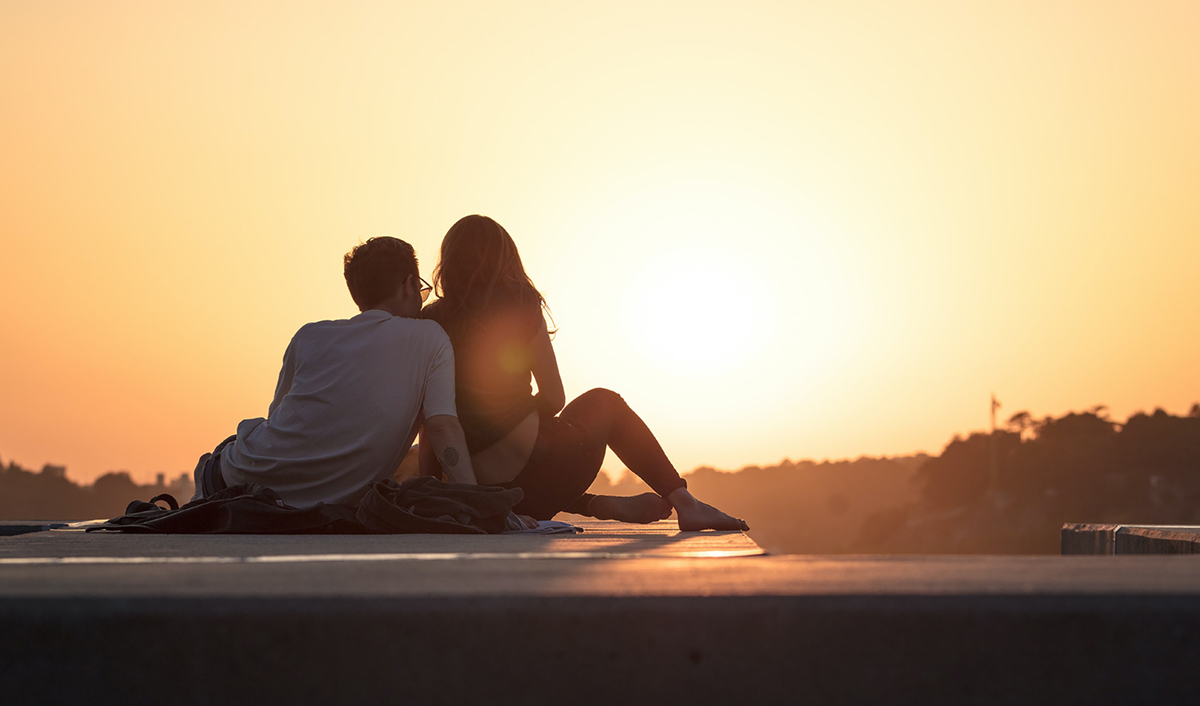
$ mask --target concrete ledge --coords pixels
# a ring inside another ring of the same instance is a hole
[[[1110,555],[1114,553],[1114,533],[1118,525],[1067,523],[1061,528],[1061,555]]]
[[[20,521],[6,520],[0,522],[0,537],[7,536],[14,536],[18,535],[64,528],[68,527],[68,523],[63,522],[41,521]]]
[[[1188,703],[1195,697],[1194,668],[1200,661],[1200,596],[1001,596],[481,597],[377,599],[218,599],[212,598],[8,599],[0,603],[0,683],[7,703],[407,703],[570,704],[709,703],[932,704]]]
[[[1063,555],[1096,554],[1144,555],[1153,554],[1200,554],[1200,527],[1185,526],[1080,524],[1064,524],[1061,533],[1061,550]]]

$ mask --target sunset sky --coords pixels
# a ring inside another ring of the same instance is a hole
[[[1024,409],[1040,416],[1107,404],[1116,418],[1157,407],[1184,414],[1200,390],[1200,2],[695,2],[75,2],[0,0],[0,460],[30,467],[61,463],[77,481],[122,468],[141,480],[187,471],[243,418],[265,415],[288,339],[302,323],[357,314],[342,279],[341,256],[361,239],[387,233],[414,243],[428,279],[445,229],[469,212],[490,215],[507,227],[560,326],[555,344],[569,397],[599,385],[617,390],[646,419],[680,469],[940,450],[953,434],[987,427],[989,394],[1003,401],[1002,418]]]

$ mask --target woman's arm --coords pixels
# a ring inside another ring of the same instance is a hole
[[[544,416],[553,416],[563,409],[566,402],[565,394],[557,362],[548,330],[544,326],[535,337],[532,344],[532,372],[538,387],[536,400],[539,413]]]

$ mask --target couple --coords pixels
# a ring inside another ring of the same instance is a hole
[[[392,237],[373,237],[344,256],[345,278],[352,297],[362,313],[350,319],[310,323],[302,327],[289,343],[268,417],[243,420],[234,435],[202,458],[196,469],[196,500],[235,484],[256,483],[272,488],[290,505],[303,509],[319,503],[356,505],[372,483],[391,476],[419,434],[419,471],[453,482],[522,489],[525,498],[513,509],[519,521],[530,528],[560,512],[645,524],[677,514],[681,530],[747,530],[748,525],[694,498],[647,426],[615,392],[595,388],[567,404],[543,310],[546,303],[525,272],[515,244],[503,227],[490,218],[474,215],[457,221],[445,235],[432,287],[421,278],[412,246]],[[656,492],[629,497],[591,495],[586,492],[598,474],[607,446]],[[440,298],[421,309],[435,286]],[[538,393],[532,394],[531,377],[537,381]]]

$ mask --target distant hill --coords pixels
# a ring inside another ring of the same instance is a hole
[[[732,515],[746,519],[751,526],[750,535],[766,550],[773,553],[841,553],[854,551],[861,526],[869,515],[917,501],[918,489],[914,482],[915,472],[927,457],[920,455],[889,458],[864,457],[851,461],[786,461],[774,466],[745,468],[738,472],[723,472],[705,467],[686,475],[690,490],[700,499],[715,505]],[[602,473],[589,491],[598,494],[631,495],[650,490],[636,476],[627,472],[616,485],[611,484],[607,475]]]

